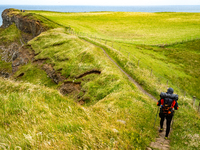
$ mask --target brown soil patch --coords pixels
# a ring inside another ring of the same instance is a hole
[[[15,73],[18,69],[19,66],[27,64],[28,62],[32,62],[34,59],[34,51],[32,51],[28,48],[24,46],[22,46],[22,47],[18,49],[19,50],[14,53],[16,54],[13,54],[12,66],[12,70],[14,70],[11,72]]]
[[[41,65],[45,63],[47,59],[48,61],[49,59],[49,58],[45,58],[41,59],[38,59],[33,61],[33,63],[35,63],[39,65]]]
[[[81,82],[76,82],[76,83],[72,81],[66,81],[68,82],[64,82],[61,86],[60,89],[60,93],[64,95],[69,94],[77,95],[80,91],[81,89]]]
[[[91,100],[90,99],[89,97],[84,97],[86,98],[81,98],[83,99],[79,100],[78,104],[82,105],[86,103],[86,102]]]
[[[43,71],[44,69],[45,71],[50,78],[57,84],[60,82],[61,82],[65,80],[66,80],[66,78],[62,76],[61,77],[61,73],[57,73],[52,66],[53,65],[48,64],[44,64],[42,67]]]

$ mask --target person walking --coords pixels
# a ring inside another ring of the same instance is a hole
[[[178,110],[178,108],[179,110],[177,101],[178,99],[178,95],[172,93],[174,92],[173,88],[168,88],[167,92],[165,93],[161,92],[160,99],[157,103],[157,106],[160,106],[160,111],[159,115],[160,119],[160,128],[159,132],[163,132],[163,123],[166,118],[166,126],[167,126],[166,130],[165,139],[168,139],[168,134],[169,136],[171,122],[174,114],[174,110]]]

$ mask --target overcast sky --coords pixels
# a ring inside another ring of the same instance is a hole
[[[143,5],[200,5],[200,0],[0,0],[0,5],[110,5],[114,6],[116,5],[121,6],[128,5],[126,6]]]

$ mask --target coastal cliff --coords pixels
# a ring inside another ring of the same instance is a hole
[[[38,36],[40,33],[46,31],[46,30],[43,25],[42,27],[41,21],[33,19],[32,20],[30,16],[31,14],[25,16],[21,15],[18,13],[13,12],[13,10],[11,9],[5,9],[2,14],[3,23],[2,27],[5,28],[6,28],[14,23],[15,23],[16,27],[20,30],[26,33],[28,33],[32,35],[32,37]]]
[[[40,23],[42,23],[41,21],[36,19],[32,14],[27,14],[16,9],[5,9],[2,14],[1,16],[2,16],[3,23],[1,27],[2,28],[0,38],[0,55],[2,63],[10,63],[10,67],[4,68],[5,65],[2,65],[0,69],[0,76],[7,78],[8,78],[14,73],[17,71],[19,66],[26,64],[30,61],[32,62],[33,60],[32,52],[33,53],[35,52],[27,49],[31,49],[31,47],[27,48],[26,43],[43,32],[47,30],[45,26]]]

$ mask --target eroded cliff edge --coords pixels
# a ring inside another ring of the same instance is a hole
[[[4,63],[8,63],[12,64],[10,65],[12,69],[5,69],[4,67],[0,68],[0,76],[8,78],[14,73],[17,71],[19,66],[22,65],[27,64],[30,60],[31,62],[33,61],[34,51],[30,50],[28,50],[32,47],[27,48],[26,43],[43,32],[49,29],[43,25],[42,26],[42,22],[35,17],[34,18],[33,14],[20,12],[20,10],[14,9],[5,9],[2,13],[2,17],[3,23],[1,27],[2,28],[6,30],[7,29],[12,25],[17,27],[15,28],[19,29],[18,36],[14,35],[14,36],[9,32],[5,32],[3,38],[1,35],[0,40],[0,53],[1,61],[6,62]]]
[[[31,14],[25,15],[24,16],[16,13],[12,11],[14,10],[12,9],[7,9],[3,11],[2,15],[1,15],[3,20],[3,24],[2,27],[5,28],[6,28],[14,23],[15,23],[16,27],[20,30],[24,32],[32,35],[32,38],[39,35],[40,33],[45,31],[47,30],[41,23],[41,21],[33,19],[31,19]],[[16,9],[15,11],[17,11]]]
[[[3,11],[2,16],[3,20],[3,24],[0,30],[0,55],[1,60],[0,63],[4,62],[9,63],[10,71],[7,70],[0,64],[0,76],[7,78],[13,78],[19,80],[24,77],[28,76],[32,78],[39,75],[35,73],[32,76],[22,69],[25,66],[29,66],[30,64],[35,67],[46,73],[46,77],[51,80],[60,92],[60,93],[64,95],[68,94],[73,95],[74,99],[81,104],[84,104],[85,102],[90,100],[90,97],[85,94],[86,90],[82,88],[82,82],[88,82],[90,79],[85,80],[84,77],[91,74],[97,76],[101,74],[101,71],[95,68],[91,68],[91,69],[73,76],[67,75],[62,74],[63,68],[59,68],[55,69],[55,62],[49,61],[53,59],[51,59],[46,56],[41,58],[36,56],[39,56],[41,52],[35,52],[31,44],[27,44],[31,39],[35,38],[39,41],[43,36],[39,34],[48,30],[48,29],[60,27],[59,25],[51,21],[46,18],[39,20],[37,14],[25,13],[19,11],[19,10],[7,9]],[[17,32],[17,36],[12,36],[16,38],[10,41],[10,37],[13,33],[13,28]],[[63,59],[56,58],[56,61],[61,61],[66,63],[69,59],[68,57]],[[50,47],[56,47],[58,50],[58,46],[63,44],[67,41],[56,44],[50,45]],[[5,31],[9,30],[12,32],[6,32],[2,38],[1,31]],[[57,32],[53,32],[52,34],[53,38],[55,33],[57,34]],[[63,28],[64,35],[66,27]],[[46,20],[50,22],[47,24]],[[36,37],[39,35],[42,37]],[[63,35],[63,33],[59,34]],[[60,37],[62,40],[62,36]],[[85,53],[82,54],[85,55]]]

